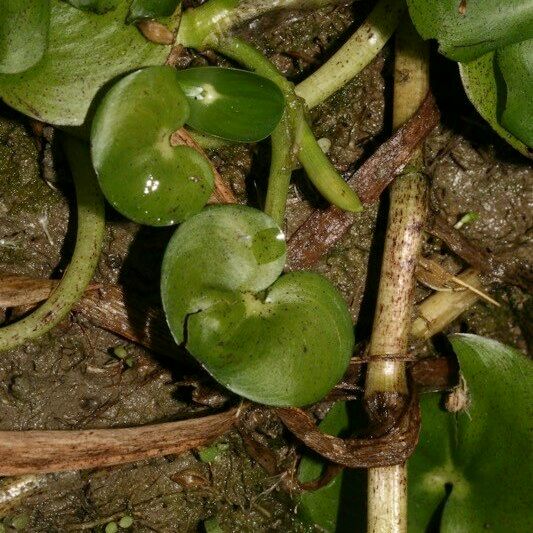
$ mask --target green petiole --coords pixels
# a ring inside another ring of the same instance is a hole
[[[268,12],[281,9],[287,9],[316,8],[340,2],[338,0],[211,0],[196,8],[187,10],[183,12],[177,37],[176,42],[186,47],[201,49],[208,47],[206,42],[215,40],[227,34],[230,29],[250,20],[254,19]]]
[[[105,226],[103,198],[96,180],[87,148],[78,141],[71,138],[65,140],[64,145],[75,183],[78,215],[78,224],[76,244],[71,261],[60,283],[44,304],[28,316],[17,322],[0,329],[0,351],[12,349],[40,336],[49,331],[63,319],[82,295],[92,279],[100,255]]]
[[[309,178],[322,195],[332,203],[344,209],[355,212],[361,210],[362,206],[356,194],[346,183],[340,174],[336,171],[326,155],[322,151],[305,120],[303,106],[294,91],[294,86],[280,74],[265,56],[243,40],[231,37],[220,41],[209,44],[219,52],[235,60],[277,84],[285,95],[293,142],[287,143],[288,137],[284,136],[283,141],[277,142],[282,134],[278,131],[274,131],[274,138],[272,159],[276,164],[271,170],[269,181],[269,192],[267,192],[268,206],[275,205],[276,217],[280,216],[281,209],[280,205],[285,203],[289,185],[287,162],[291,161],[294,152],[307,171]]]
[[[385,45],[397,27],[405,7],[403,0],[380,0],[376,5],[365,21],[341,48],[324,64],[296,87],[296,94],[304,99],[310,109],[319,104],[340,89],[366,67]]]

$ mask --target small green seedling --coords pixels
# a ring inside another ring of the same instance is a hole
[[[353,349],[354,337],[350,315],[342,296],[324,277],[313,273],[299,272],[281,275],[285,264],[286,248],[284,236],[277,224],[264,213],[248,207],[232,205],[211,207],[188,220],[177,229],[166,250],[162,268],[162,300],[168,323],[177,344],[185,342],[187,348],[219,382],[237,394],[258,402],[273,405],[306,405],[321,399],[345,373]]]
[[[479,214],[475,212],[468,212],[460,218],[456,224],[454,226],[455,229],[460,229],[464,226],[476,221],[479,218]]]

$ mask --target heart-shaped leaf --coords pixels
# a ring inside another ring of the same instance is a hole
[[[3,0],[0,10],[0,73],[12,74],[25,71],[40,61],[45,51],[47,45],[50,14],[50,0]]]
[[[444,55],[457,61],[469,61],[503,46],[533,37],[533,3],[529,0],[438,0],[408,0],[409,12],[418,31],[424,39],[436,38],[439,42],[439,51]]]
[[[441,512],[440,532],[529,531],[533,522],[533,514],[530,499],[530,486],[533,475],[533,446],[531,438],[531,389],[533,385],[533,363],[519,352],[490,339],[471,335],[451,335],[450,340],[459,360],[470,398],[470,407],[454,415],[441,410],[438,395],[429,395],[421,400],[422,426],[418,448],[409,463],[409,531],[425,531],[431,521],[435,526]]]
[[[501,116],[501,124],[529,147],[533,148],[533,38],[499,49],[496,53],[497,63],[505,83],[506,88],[505,95],[505,101]]]
[[[188,114],[188,103],[175,78],[175,72],[170,66],[148,67],[130,74],[115,84],[102,101],[94,118],[91,134],[92,158],[102,191],[110,203],[123,215],[139,223],[157,226],[175,224],[198,212],[206,203],[213,189],[214,177],[209,161],[197,151],[187,146],[171,147],[170,135],[184,124]]]
[[[346,304],[334,287],[320,275],[309,273],[290,273],[276,280],[283,270],[286,249],[283,234],[273,220],[262,212],[244,206],[217,206],[206,210],[185,222],[176,232],[168,246],[162,266],[162,299],[169,326],[178,344],[186,340],[187,348],[217,380],[236,393],[258,402],[274,405],[304,405],[316,401],[325,395],[343,375],[348,364],[354,342],[352,324]]]
[[[180,0],[133,0],[130,9],[127,20],[131,22],[144,19],[153,19],[167,17],[173,14]]]
[[[100,14],[105,13],[117,7],[119,0],[62,0],[77,8],[85,11],[89,11]]]
[[[530,155],[528,147],[500,124],[498,120],[498,107],[503,98],[501,84],[499,88],[498,80],[501,77],[496,69],[494,52],[491,52],[481,57],[467,63],[462,63],[459,65],[462,81],[466,92],[469,99],[480,114],[498,134],[516,149],[527,156]]]
[[[125,25],[124,21],[129,7],[129,0],[120,0],[116,9],[101,15],[81,11],[59,0],[51,0],[52,7],[48,47],[41,61],[31,69],[16,75],[0,75],[0,96],[7,104],[28,115],[48,123],[59,125],[79,125],[84,122],[90,105],[98,91],[108,82],[119,75],[143,66],[163,64],[170,48],[148,42],[135,27]]]
[[[284,107],[284,97],[277,85],[262,76],[243,70],[214,67],[200,67],[177,71],[178,79],[189,101],[191,111],[188,122],[191,127],[203,133],[234,141],[245,142],[253,142],[261,140],[270,135],[280,121]]]

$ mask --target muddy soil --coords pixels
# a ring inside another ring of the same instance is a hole
[[[39,489],[6,509],[0,508],[0,528],[30,532],[103,531],[107,523],[131,515],[134,531],[184,532],[202,530],[203,521],[216,517],[224,531],[305,531],[295,512],[296,498],[283,490],[279,477],[265,471],[246,454],[240,435],[231,431],[210,448],[211,460],[196,452],[95,471],[74,472],[41,477]],[[194,416],[207,408],[191,400],[191,389],[178,384],[191,366],[153,354],[93,325],[81,315],[75,314],[43,338],[0,357],[0,429],[57,429],[129,426]],[[481,121],[470,107],[440,99],[443,122],[426,143],[426,170],[431,182],[431,207],[454,225],[465,213],[477,212],[478,220],[461,228],[466,236],[487,250],[519,263],[521,268],[532,268],[533,172],[527,161],[511,153],[497,137],[471,123]],[[37,140],[26,119],[5,108],[0,108],[0,275],[15,274],[44,278],[60,278],[72,248],[75,229],[71,180],[60,155],[57,138]],[[331,141],[330,156],[336,167],[348,176],[389,133],[386,103],[390,101],[390,51],[387,47],[355,80],[311,113],[316,136]],[[240,33],[269,55],[282,72],[296,81],[321,64],[371,9],[372,1],[357,1],[310,12],[297,11],[266,16],[242,28]],[[350,306],[359,340],[367,339],[371,324],[379,260],[387,207],[385,198],[381,205],[370,206],[359,215],[349,233],[315,266],[338,286]],[[109,209],[105,244],[94,282],[121,284],[131,295],[139,295],[158,306],[159,263],[172,230],[141,228]],[[505,305],[498,310],[479,302],[450,328],[490,336],[526,351],[531,340],[531,299],[516,286],[492,286],[494,296]],[[263,146],[232,146],[211,153],[214,162],[241,200],[260,206],[268,150]],[[291,188],[287,220],[287,233],[294,231],[321,200],[298,172]],[[294,450],[277,419],[263,413],[255,426],[262,441],[276,451],[281,466],[288,466]],[[426,251],[457,270],[464,265],[439,242],[433,240]],[[184,62],[195,64],[219,62],[213,54],[192,55]],[[128,362],[113,355],[116,346],[126,346]],[[14,319],[16,312],[0,309],[0,323]],[[430,291],[419,287],[418,298],[424,298]]]

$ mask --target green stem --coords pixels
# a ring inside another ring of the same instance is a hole
[[[327,156],[322,150],[315,138],[308,124],[306,122],[303,127],[300,142],[300,148],[298,157],[313,184],[324,197],[330,202],[340,208],[352,212],[358,212],[362,210],[362,205],[358,197],[336,170]]]
[[[54,327],[67,315],[74,304],[79,300],[92,278],[99,259],[105,226],[103,199],[95,177],[87,148],[77,140],[67,139],[65,145],[67,156],[71,165],[76,189],[78,216],[78,227],[76,244],[72,258],[62,280],[45,303],[30,315],[15,323],[0,329],[0,351],[12,349],[44,334]]]
[[[276,221],[281,228],[284,222],[287,199],[293,165],[293,159],[291,149],[293,139],[291,123],[289,113],[285,111],[283,117],[271,136],[271,159],[268,183],[268,187],[265,202],[264,211]]]
[[[313,108],[340,89],[368,65],[384,46],[398,25],[405,5],[403,0],[380,0],[376,5],[366,20],[342,47],[324,64],[296,87],[296,94],[305,100],[309,108]]]
[[[211,0],[196,8],[187,10],[182,15],[176,42],[184,46],[201,49],[209,46],[208,42],[219,38],[228,33],[230,29],[243,23],[275,10],[285,9],[316,8],[336,3],[340,0]]]
[[[286,161],[291,161],[294,146],[296,146],[297,157],[305,168],[309,178],[322,195],[332,203],[343,209],[354,212],[360,211],[362,207],[357,195],[346,183],[342,177],[335,169],[318,144],[308,124],[306,123],[302,106],[294,91],[294,86],[282,75],[278,71],[267,58],[253,47],[241,39],[232,37],[210,44],[221,53],[235,60],[277,84],[283,92],[286,100],[288,116],[291,125],[293,142],[287,144],[287,138],[276,137],[280,142],[275,141],[274,146],[273,160]],[[276,192],[270,194],[280,198],[282,183],[285,188],[285,200],[288,188],[287,171],[287,164],[282,164],[272,172],[270,177]],[[283,176],[278,174],[283,168]]]

